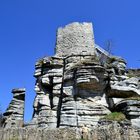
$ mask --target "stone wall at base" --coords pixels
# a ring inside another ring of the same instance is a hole
[[[138,129],[131,127],[129,123],[125,122],[120,122],[102,121],[95,127],[90,129],[80,128],[64,128],[50,129],[52,130],[46,129],[42,129],[24,128],[6,129],[0,129],[0,140],[82,140],[80,139],[89,140],[131,140],[139,140],[140,138],[140,129]]]

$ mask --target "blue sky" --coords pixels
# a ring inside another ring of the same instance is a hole
[[[26,121],[30,120],[32,115],[32,107],[35,94],[34,91],[35,78],[33,76],[34,71],[34,67],[36,60],[42,57],[47,55],[49,56],[54,54],[54,50],[56,38],[56,31],[58,27],[63,26],[69,23],[77,21],[80,22],[84,22],[85,21],[93,23],[94,27],[95,40],[97,44],[104,48],[107,40],[112,40],[112,49],[113,54],[121,56],[126,59],[128,63],[128,67],[132,67],[134,68],[140,66],[140,55],[139,57],[140,47],[140,0],[0,0],[0,67],[0,103],[2,111],[4,112],[12,98],[11,92],[12,88],[21,87],[25,87],[27,91],[26,95],[25,118]]]

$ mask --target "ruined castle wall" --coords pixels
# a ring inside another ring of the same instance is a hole
[[[94,45],[94,39],[93,28],[91,23],[83,23],[81,24],[76,22],[71,24],[70,24],[66,26],[63,28],[59,28],[57,32],[56,52],[56,55],[59,56],[65,56],[73,54],[80,54],[86,52],[86,53],[90,53],[94,54],[95,50]]]

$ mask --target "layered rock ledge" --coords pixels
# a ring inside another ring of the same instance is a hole
[[[3,115],[3,127],[6,128],[22,127],[24,126],[24,111],[25,95],[25,89],[23,88],[17,88],[19,89],[14,89],[12,90],[13,96],[13,98],[6,111]]]

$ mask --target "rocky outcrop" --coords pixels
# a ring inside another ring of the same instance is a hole
[[[29,123],[24,125],[25,128],[12,130],[8,129],[7,130],[10,134],[11,138],[14,132],[21,134],[20,139],[32,139],[32,135],[28,136],[28,133],[33,132],[32,134],[36,134],[34,139],[52,139],[73,139],[78,138],[91,139],[114,139],[118,140],[125,139],[123,140],[132,139],[140,139],[139,131],[140,125],[140,108],[139,110],[140,102],[140,80],[139,76],[130,75],[130,73],[126,68],[126,64],[125,60],[119,57],[111,55],[99,46],[95,44],[93,31],[91,23],[79,23],[75,22],[66,26],[63,28],[59,28],[57,34],[56,49],[56,54],[51,57],[45,57],[37,61],[35,67],[35,72],[34,76],[36,79],[35,88],[36,96],[33,105],[34,110],[32,119]],[[16,126],[20,128],[23,124],[24,104],[24,89],[13,90],[14,97],[9,107],[4,115],[4,127],[7,128]],[[124,113],[126,120],[119,122],[108,120],[104,120],[105,116],[115,111]],[[8,139],[4,131],[3,137]],[[26,138],[21,133],[25,133]],[[62,133],[66,133],[63,138]],[[54,138],[54,132],[57,136]],[[134,133],[133,138],[131,135]]]
[[[3,115],[3,127],[6,128],[19,127],[23,127],[24,123],[24,110],[25,94],[25,89],[23,88],[19,88],[21,89],[14,89],[12,90],[13,96],[13,98],[6,111]]]
[[[131,120],[132,125],[136,127],[140,127],[140,101],[138,97],[134,97],[132,98],[123,100],[119,102],[115,105],[116,110],[123,112],[127,117],[127,119]]]
[[[64,73],[64,74],[63,95],[61,113],[60,126],[62,127],[67,126],[80,127],[85,124],[89,126],[96,125],[99,119],[110,112],[108,108],[106,107],[108,106],[106,102],[105,95],[106,82],[107,74],[104,68],[100,66],[98,60],[95,59],[95,55],[94,54],[92,55],[71,56],[65,59],[65,65],[66,67]],[[71,60],[76,60],[74,64],[74,61]]]
[[[35,76],[37,80],[36,81],[35,90],[37,94],[33,105],[34,109],[32,124],[39,127],[43,127],[56,128],[57,126],[59,106],[60,99],[62,88],[63,69],[63,59],[58,57],[50,57],[48,58],[44,58],[36,63],[36,70],[34,76]]]
[[[107,83],[107,79],[108,75],[104,67],[100,65],[100,62],[97,56],[95,49],[95,45],[93,37],[92,24],[90,23],[82,23],[84,24],[77,23],[73,23],[63,28],[59,28],[57,34],[56,53],[54,57],[46,57],[40,60],[36,64],[36,69],[35,73],[36,81],[35,92],[36,90],[37,95],[34,102],[34,111],[32,123],[38,127],[46,127],[51,128],[72,126],[70,127],[80,127],[85,124],[89,125],[89,127],[98,123],[99,119],[109,113],[110,113],[106,99],[105,91]]]
[[[59,28],[57,34],[56,48],[56,52],[55,56],[51,57],[45,57],[40,60],[36,63],[36,70],[34,75],[36,80],[35,90],[37,94],[33,104],[34,109],[33,118],[29,125],[33,127],[46,128],[53,129],[58,127],[62,128],[67,127],[81,127],[85,124],[89,128],[98,124],[99,120],[112,111],[118,111],[117,104],[126,99],[131,97],[140,96],[140,85],[138,77],[129,77],[128,73],[126,69],[126,63],[124,59],[111,55],[100,47],[94,43],[94,37],[91,23],[73,23],[68,25],[63,28]],[[132,123],[132,117],[127,117]]]

